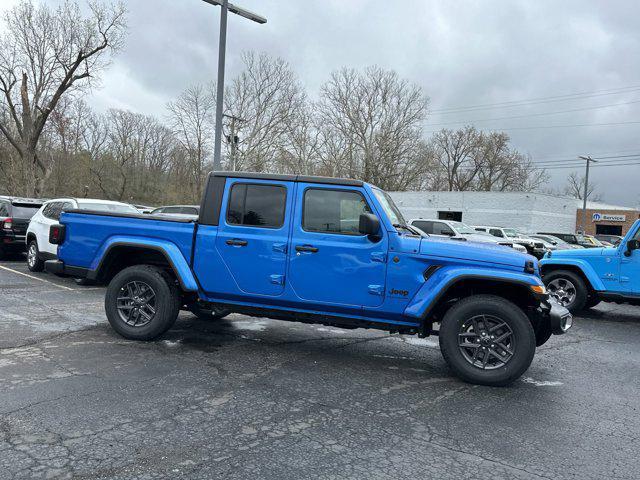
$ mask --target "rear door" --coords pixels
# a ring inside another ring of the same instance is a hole
[[[388,238],[381,228],[382,237],[374,241],[358,232],[360,214],[372,212],[370,199],[365,197],[366,192],[350,187],[299,183],[297,188],[290,247],[289,284],[299,299],[312,305],[332,304],[336,306],[377,307],[383,303],[385,292],[386,261]]]
[[[293,195],[293,182],[240,179],[227,179],[227,188],[223,197],[223,203],[216,241],[216,248],[239,289],[246,294],[255,295],[278,296],[284,291],[290,213],[287,208]]]

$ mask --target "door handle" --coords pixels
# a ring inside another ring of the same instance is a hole
[[[244,247],[248,245],[248,243],[246,240],[234,239],[228,239],[230,240],[226,240],[226,244],[230,246],[235,246]]]
[[[315,247],[308,245],[298,245],[294,248],[297,252],[301,252],[316,253],[320,250],[316,247]]]

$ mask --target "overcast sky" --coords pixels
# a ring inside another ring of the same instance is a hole
[[[640,154],[640,122],[640,109],[640,1],[546,1],[308,0],[237,0],[243,6],[269,18],[264,26],[230,15],[227,74],[230,78],[241,69],[239,54],[250,49],[285,58],[292,66],[313,97],[331,72],[344,66],[360,68],[375,64],[392,70],[421,86],[430,99],[431,113],[425,122],[425,132],[461,126],[466,121],[480,128],[506,130],[516,147],[537,161],[562,165],[562,160],[588,154],[596,157]],[[212,80],[216,73],[219,9],[198,0],[128,0],[130,32],[126,47],[105,75],[102,88],[94,93],[90,101],[96,108],[127,108],[141,113],[164,115],[165,104],[190,84]],[[592,178],[607,202],[631,206],[640,205],[640,165],[630,166],[600,166],[592,169]],[[560,187],[572,170],[553,169],[550,187]],[[441,110],[500,103],[500,108],[469,110],[443,114]],[[17,0],[2,0],[0,9],[5,9]],[[533,100],[524,105],[507,106],[503,103]],[[619,160],[640,163],[640,156]],[[55,5],[58,0],[41,0]]]

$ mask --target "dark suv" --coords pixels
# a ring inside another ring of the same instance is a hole
[[[25,234],[31,218],[38,210],[42,205],[42,201],[35,199],[8,197],[0,197],[0,259],[4,257],[7,253],[20,253],[26,251]]]
[[[578,245],[587,248],[595,248],[596,245],[587,241],[583,235],[579,234],[564,233],[546,232],[538,232],[538,234],[545,235],[551,235],[561,239],[567,243],[574,245]]]

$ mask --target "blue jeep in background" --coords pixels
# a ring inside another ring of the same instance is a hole
[[[549,252],[541,262],[543,279],[551,296],[573,313],[593,307],[602,301],[640,305],[640,220],[637,220],[624,238],[615,248],[597,248],[574,250],[564,250]]]
[[[402,334],[439,335],[440,350],[453,371],[465,381],[488,385],[506,385],[519,378],[532,362],[536,347],[546,342],[552,334],[562,334],[572,325],[570,312],[548,299],[535,258],[507,247],[422,236],[406,222],[388,194],[362,181],[306,176],[218,172],[209,176],[197,221],[163,216],[68,211],[61,216],[61,224],[51,227],[50,240],[58,244],[58,259],[46,262],[47,271],[109,284],[104,302],[110,325],[125,338],[143,340],[154,339],[172,327],[180,310],[190,310],[201,318],[218,319],[234,312],[260,317],[325,324],[346,328],[374,328]]]

